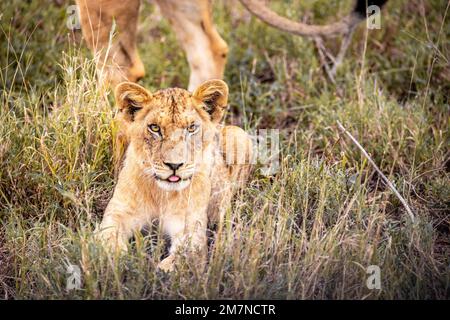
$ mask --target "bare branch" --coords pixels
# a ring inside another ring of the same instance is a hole
[[[415,222],[415,217],[411,209],[406,201],[403,197],[397,190],[393,184],[383,173],[375,163],[370,156],[361,145],[352,135],[349,131],[347,131],[344,127],[340,122],[341,121],[337,121],[337,122],[339,129],[343,131],[352,141],[360,150],[384,181],[388,186],[391,189],[401,202],[406,210],[410,218],[413,223]]]
[[[314,40],[319,54],[319,58],[321,62],[321,64],[325,71],[330,81],[334,84],[336,83],[335,80],[334,75],[331,70],[326,59],[326,55],[328,56],[332,55],[328,52],[327,51],[323,44],[323,40],[319,37],[315,37]],[[334,58],[334,56],[332,60],[336,60]]]
[[[335,60],[332,68],[330,72],[334,76],[335,76],[337,69],[340,65],[342,62],[346,52],[351,42],[352,37],[355,29],[355,27],[352,27],[349,32],[343,37],[339,52],[338,53]]]

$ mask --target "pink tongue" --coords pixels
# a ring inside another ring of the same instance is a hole
[[[178,182],[180,179],[180,177],[175,175],[172,175],[167,179],[171,182]]]

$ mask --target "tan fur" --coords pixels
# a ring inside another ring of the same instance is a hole
[[[173,88],[158,91],[152,94],[139,85],[127,82],[119,85],[115,92],[116,100],[119,110],[118,121],[124,136],[129,142],[114,194],[107,207],[100,228],[100,237],[111,249],[126,249],[128,239],[146,225],[157,219],[160,223],[163,231],[171,237],[170,255],[161,262],[160,269],[171,270],[177,254],[181,248],[198,253],[204,258],[206,251],[206,231],[208,220],[219,221],[229,205],[233,193],[248,175],[252,153],[252,142],[244,131],[237,127],[219,125],[227,103],[228,91],[227,85],[222,80],[210,80],[201,85],[193,94],[183,89]],[[175,183],[165,180],[175,173],[184,180]],[[183,164],[175,170],[169,168],[167,164]],[[156,124],[159,129],[158,134],[151,130]],[[187,131],[190,127],[195,129],[194,133]]]
[[[119,1],[115,0],[76,0],[80,14],[83,35],[88,46],[94,54],[97,64],[97,72],[101,81],[106,84],[114,86],[123,81],[129,80],[134,82],[145,76],[144,66],[138,54],[136,42],[137,36],[137,24],[139,11],[140,1],[136,0]],[[116,26],[115,33],[118,35],[112,39],[111,45],[109,45],[113,29],[113,21],[115,21]]]
[[[97,59],[97,69],[102,82],[114,85],[124,80],[135,81],[144,76],[144,68],[136,49],[136,33],[140,0],[76,0],[80,10],[82,31],[88,45],[95,54]],[[191,71],[188,89],[192,90],[205,80],[215,78],[222,78],[228,52],[227,44],[221,37],[214,26],[211,15],[211,0],[155,0],[164,16],[169,20],[186,54]],[[243,5],[254,15],[275,28],[297,35],[310,37],[344,35],[345,38],[341,45],[339,56],[343,57],[355,28],[366,16],[365,12],[361,13],[366,4],[365,0],[358,0],[355,9],[347,16],[336,22],[324,25],[309,25],[280,16],[266,5],[266,1],[256,0],[239,0]],[[111,46],[108,46],[114,18],[117,24],[116,32],[117,36],[112,41]],[[333,73],[342,59],[337,59],[333,67]],[[379,0],[380,7],[384,4],[385,0]]]
[[[76,0],[80,12],[82,31],[87,44],[96,56],[97,64],[97,69],[101,82],[114,86],[123,81],[136,81],[145,75],[144,67],[137,52],[136,37],[140,0],[119,1],[115,0]],[[190,0],[186,1],[172,0],[156,0],[164,16],[170,21],[179,41],[186,53],[191,72],[188,89],[192,90],[205,80],[216,78],[222,78],[226,62],[228,50],[227,44],[220,36],[212,23],[210,0]],[[113,20],[116,21],[116,35],[109,46]]]

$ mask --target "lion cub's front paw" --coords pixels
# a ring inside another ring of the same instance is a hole
[[[121,240],[121,238],[117,233],[115,230],[102,230],[96,235],[96,239],[107,251],[109,253],[126,252],[128,248],[125,242]]]
[[[174,262],[174,258],[171,256],[164,258],[158,265],[157,268],[162,271],[166,272],[170,272],[174,271],[175,264]]]

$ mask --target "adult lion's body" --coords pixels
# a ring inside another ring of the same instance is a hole
[[[204,253],[206,249],[206,229],[208,220],[218,220],[229,205],[234,191],[246,178],[250,168],[252,144],[246,133],[238,127],[228,126],[223,127],[219,124],[226,106],[228,90],[226,84],[219,80],[211,80],[199,87],[193,94],[183,89],[165,89],[152,94],[140,86],[130,83],[120,84],[116,90],[116,100],[119,106],[119,122],[129,142],[114,194],[107,207],[100,229],[101,238],[114,248],[126,248],[127,239],[147,224],[158,218],[163,229],[171,238],[172,243],[169,256],[161,262],[161,269],[171,269],[176,252],[182,244],[189,243],[189,247]]]
[[[123,81],[136,81],[145,75],[144,67],[137,52],[137,28],[140,0],[76,0],[79,9],[83,34],[87,44],[94,53],[97,61],[97,69],[101,80],[114,86]],[[228,50],[227,44],[221,37],[214,26],[211,15],[211,0],[155,0],[164,16],[169,20],[186,55],[191,70],[188,89],[192,90],[205,80],[217,78],[222,78],[227,58]],[[357,24],[365,19],[367,12],[365,7],[373,5],[381,6],[388,0],[356,0],[356,5],[350,14],[336,22],[325,25],[309,25],[296,21],[292,21],[278,15],[266,7],[263,0],[239,0],[250,12],[268,24],[281,30],[302,36],[314,37],[321,36],[333,36],[340,34],[350,36]],[[114,21],[116,22],[115,37],[110,41]]]

